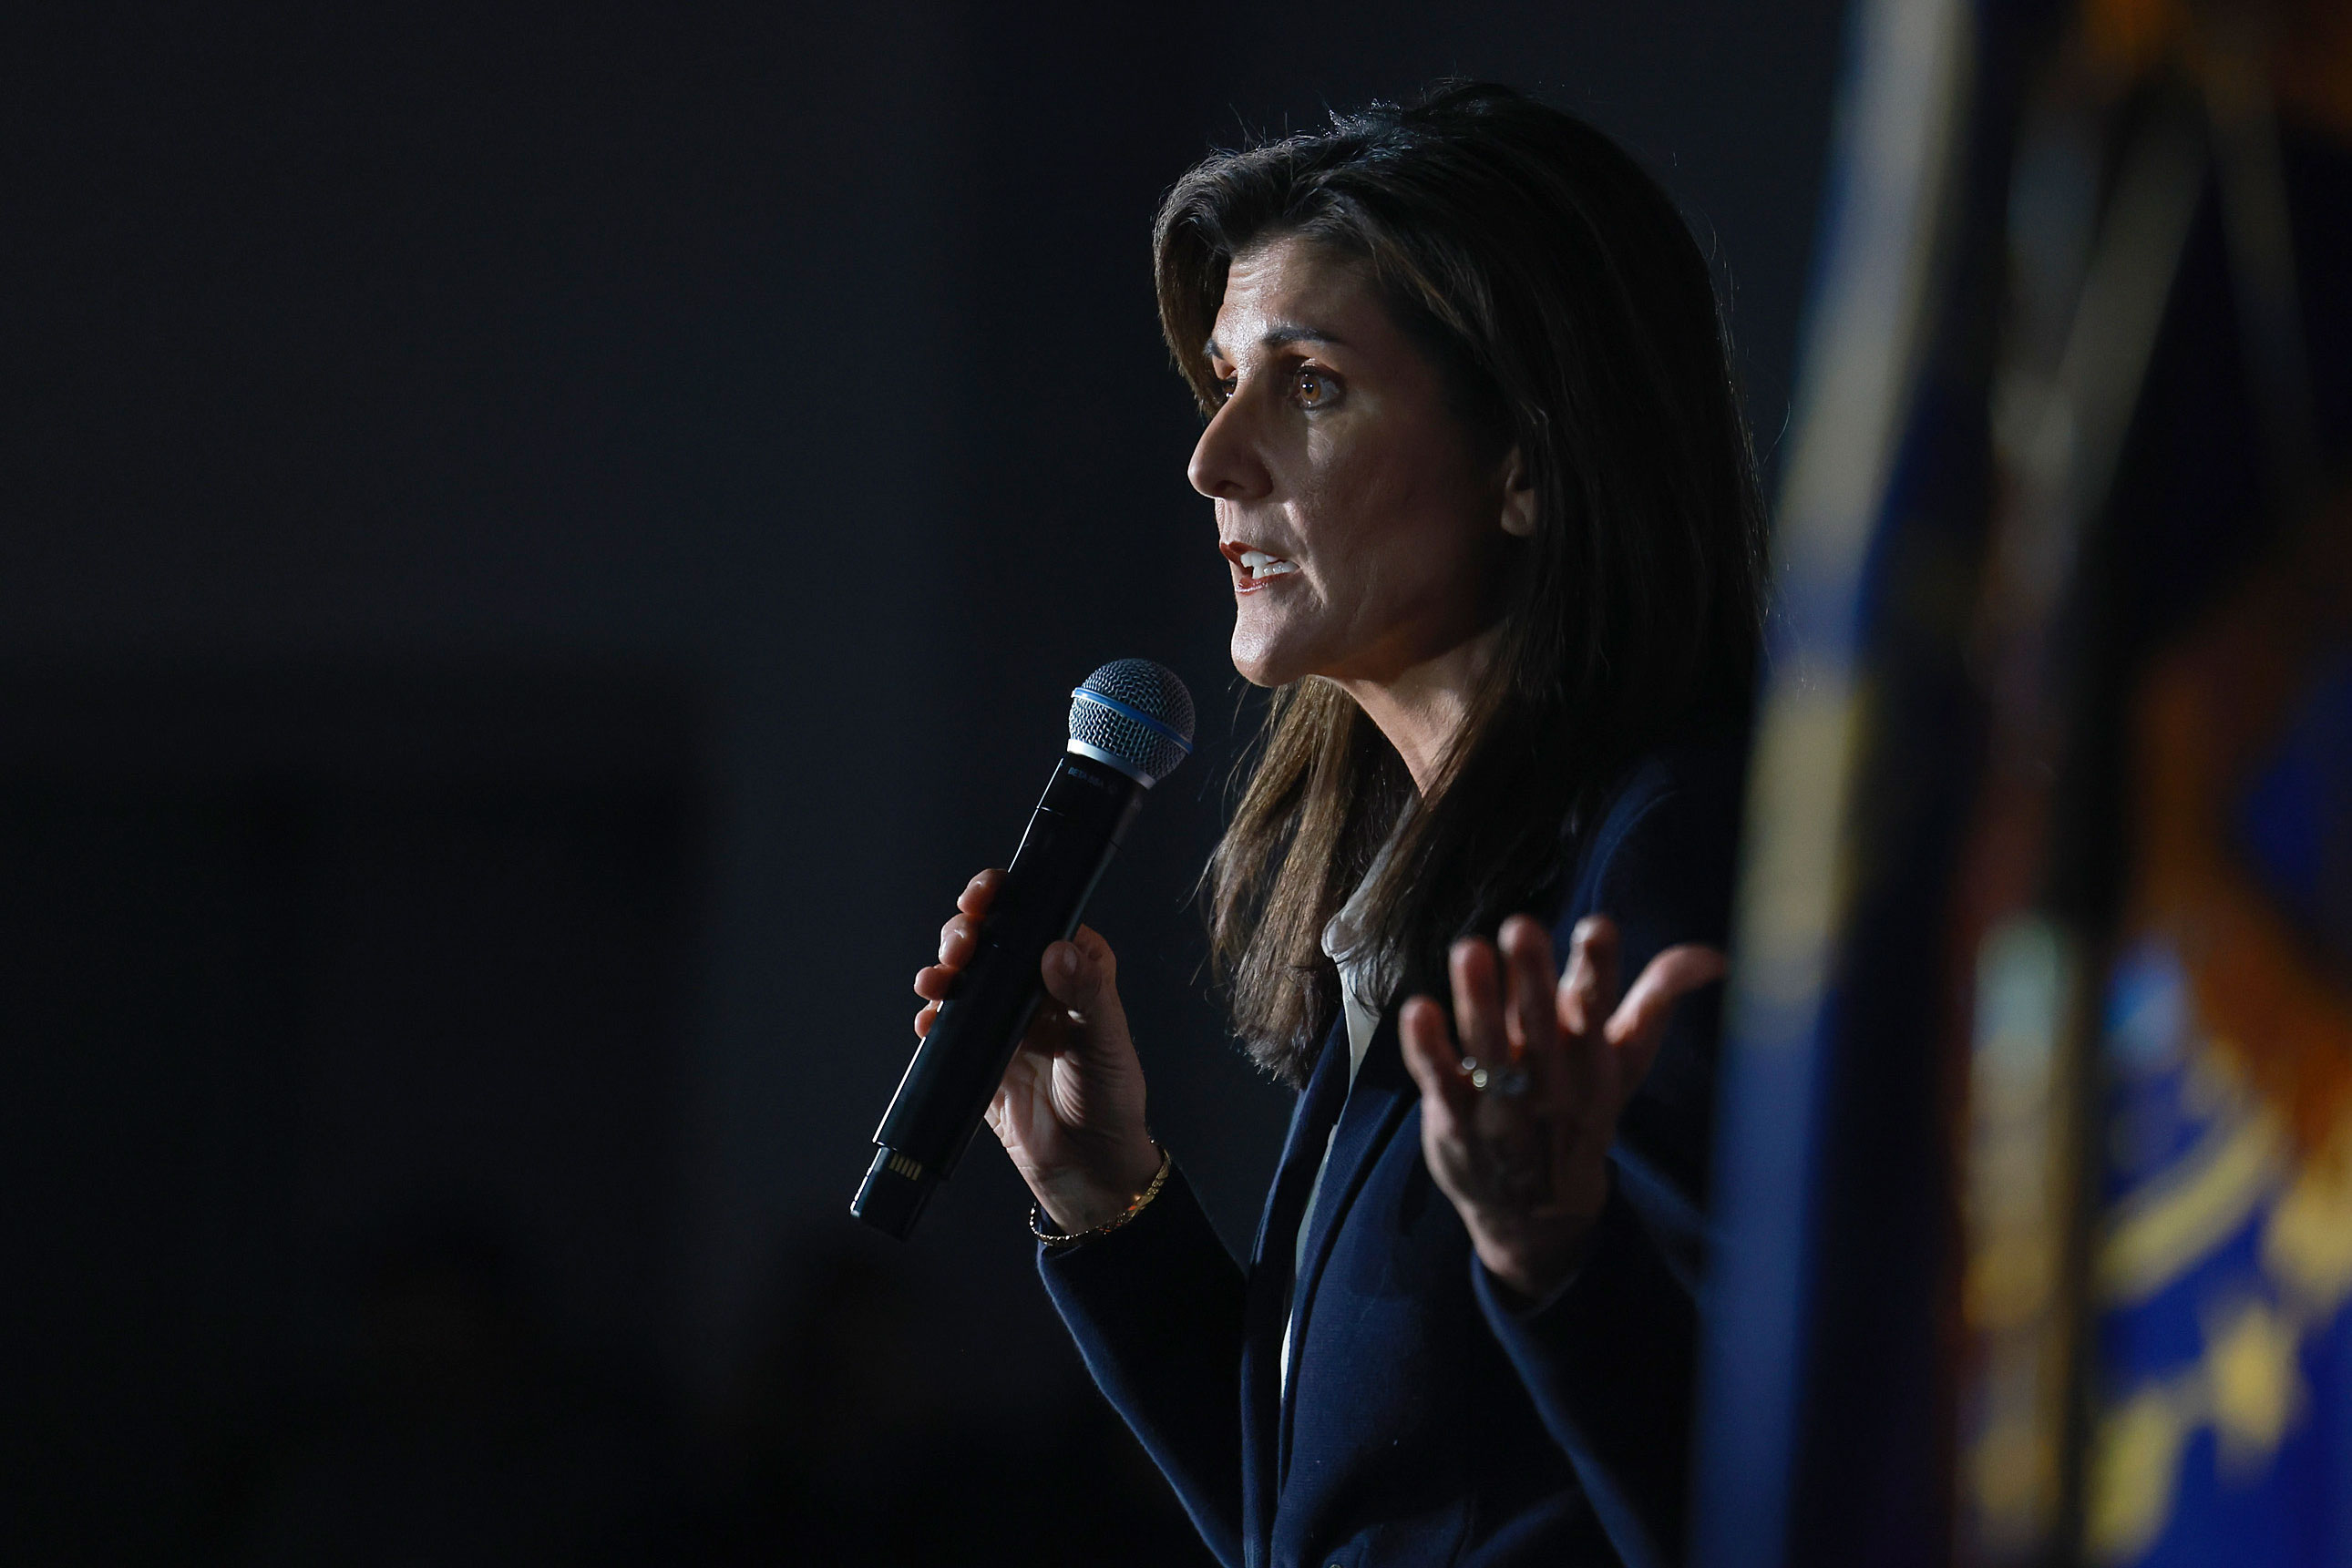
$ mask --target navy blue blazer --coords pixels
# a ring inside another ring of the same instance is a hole
[[[1456,1210],[1432,1180],[1422,1155],[1419,1098],[1402,1061],[1391,1004],[1350,1091],[1343,1024],[1335,1024],[1298,1105],[1245,1273],[1229,1255],[1179,1169],[1137,1221],[1100,1241],[1040,1253],[1040,1273],[1095,1378],[1167,1476],[1210,1547],[1228,1568],[1361,1568],[1373,1564],[1670,1563],[1682,1560],[1697,1322],[1694,1301],[1711,1108],[1716,1001],[1712,991],[1681,1007],[1650,1075],[1621,1117],[1610,1198],[1585,1263],[1561,1293],[1535,1312],[1514,1311],[1477,1261]],[[1690,743],[1655,753],[1630,772],[1559,892],[1553,942],[1563,961],[1574,922],[1597,911],[1619,921],[1627,983],[1657,951],[1676,942],[1725,940],[1739,800],[1740,750],[1727,743]],[[1293,1379],[1286,1396],[1277,1369],[1299,1215],[1336,1113],[1338,1127],[1297,1285]]]

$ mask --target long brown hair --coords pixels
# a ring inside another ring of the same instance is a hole
[[[1528,905],[1566,867],[1606,789],[1626,766],[1675,728],[1709,716],[1737,723],[1746,713],[1753,680],[1761,599],[1761,507],[1706,264],[1666,194],[1622,152],[1591,126],[1503,87],[1448,83],[1411,109],[1379,105],[1310,133],[1215,155],[1182,177],[1163,202],[1155,228],[1155,272],[1163,333],[1205,416],[1221,393],[1203,352],[1235,253],[1276,235],[1301,235],[1367,264],[1391,313],[1445,373],[1454,412],[1478,434],[1522,450],[1538,499],[1534,536],[1514,542],[1496,653],[1430,797],[1412,811],[1370,901],[1368,950],[1386,985],[1429,988],[1453,940]],[[1235,1030],[1276,1076],[1303,1083],[1338,1004],[1338,977],[1319,937],[1414,798],[1404,763],[1349,695],[1313,677],[1274,693],[1244,767],[1231,823],[1204,875],[1214,973],[1226,991]]]

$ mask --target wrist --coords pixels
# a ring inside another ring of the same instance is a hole
[[[1159,1197],[1172,1170],[1172,1155],[1154,1144],[1157,1162],[1149,1181],[1115,1213],[1107,1218],[1079,1229],[1063,1226],[1057,1223],[1049,1230],[1042,1220],[1042,1206],[1033,1205],[1028,1221],[1032,1233],[1050,1249],[1069,1247],[1115,1232],[1130,1223]]]
[[[1549,1205],[1535,1210],[1465,1214],[1475,1253],[1492,1279],[1516,1300],[1511,1303],[1521,1310],[1550,1300],[1584,1266],[1591,1254],[1612,1186],[1612,1175],[1604,1166],[1598,1181],[1588,1185],[1598,1190],[1578,1193],[1578,1201]]]
[[[1039,1206],[1060,1231],[1073,1234],[1099,1227],[1123,1212],[1150,1186],[1161,1165],[1162,1152],[1145,1132],[1122,1141],[1117,1148],[1105,1150],[1102,1158],[1072,1167],[1053,1180],[1031,1184]]]
[[[1474,1247],[1480,1262],[1512,1308],[1521,1311],[1547,1301],[1572,1279],[1589,1257],[1596,1225],[1589,1220],[1533,1232],[1524,1228],[1507,1239],[1474,1233]]]

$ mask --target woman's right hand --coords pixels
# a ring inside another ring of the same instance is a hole
[[[1150,1183],[1161,1160],[1147,1132],[1144,1080],[1116,988],[1116,956],[1099,935],[1082,925],[1072,941],[1054,943],[1040,962],[1046,995],[985,1114],[1044,1211],[1066,1233],[1087,1229],[1117,1217]],[[914,1019],[917,1035],[926,1036],[956,976],[971,958],[980,928],[1005,874],[992,868],[974,876],[958,899],[958,913],[942,926],[938,963],[918,972],[913,989],[927,1002]]]

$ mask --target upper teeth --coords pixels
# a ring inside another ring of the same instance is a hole
[[[1257,549],[1244,549],[1242,553],[1242,564],[1254,576],[1276,575],[1298,570],[1296,563]]]

